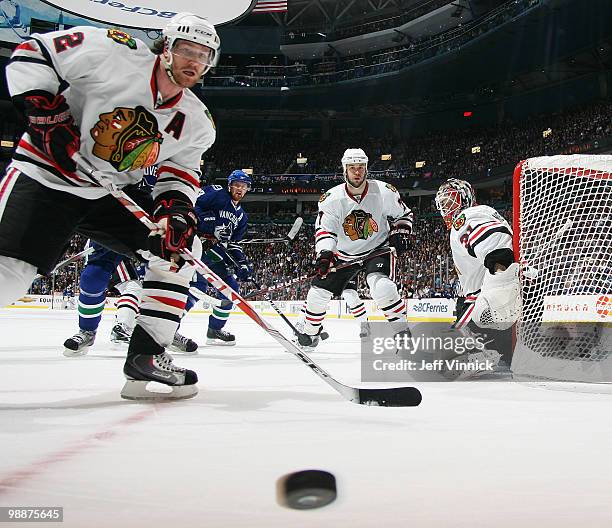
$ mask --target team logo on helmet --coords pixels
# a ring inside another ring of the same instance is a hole
[[[465,214],[461,213],[454,221],[453,224],[454,229],[457,230],[461,229],[465,223],[466,219]]]
[[[93,154],[99,158],[109,162],[119,171],[136,170],[151,166],[157,163],[163,137],[159,130],[158,123],[153,115],[140,105],[135,108],[117,107],[111,112],[104,113],[99,115],[99,120],[90,131],[91,136],[94,140]]]
[[[345,235],[349,237],[353,241],[360,239],[365,240],[367,239],[379,230],[376,221],[372,218],[372,214],[361,210],[354,210],[343,221],[343,227]]]
[[[115,29],[109,29],[107,32],[107,36],[116,42],[127,46],[134,51],[137,47],[135,39],[131,37],[128,33]]]

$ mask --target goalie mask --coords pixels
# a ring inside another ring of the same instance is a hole
[[[347,184],[354,188],[359,188],[367,178],[368,172],[367,170],[368,158],[362,148],[350,148],[345,151],[342,157],[341,161],[343,169],[343,175]],[[364,172],[363,179],[357,185],[349,179],[348,167],[352,165],[364,166]]]
[[[206,19],[190,13],[183,12],[174,16],[163,30],[164,44],[164,52],[162,56],[164,67],[170,78],[176,84],[172,70],[173,54],[179,55],[189,60],[195,61],[204,67],[202,76],[218,64],[220,53],[220,39],[213,25]],[[201,51],[188,48],[182,49],[177,48],[181,41],[193,42],[203,47]]]
[[[448,229],[451,229],[455,216],[460,212],[476,204],[475,195],[472,187],[467,181],[451,178],[441,185],[436,195],[435,202],[438,210],[442,216]]]

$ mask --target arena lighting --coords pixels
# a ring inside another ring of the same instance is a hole
[[[481,151],[481,147],[479,146],[475,146],[471,148],[472,155],[473,154],[482,152]]]
[[[296,161],[298,165],[305,165],[307,162],[307,158],[305,157],[297,157]]]
[[[471,117],[473,114],[473,112],[471,111],[464,111],[463,114],[464,117]]]
[[[253,168],[246,168],[242,169],[245,174],[252,176],[253,174]]]
[[[543,139],[549,137],[552,133],[552,129],[550,128],[546,129],[542,132]]]
[[[13,148],[14,146],[14,142],[12,141],[7,140],[3,140],[1,141],[0,142],[0,147],[9,148]]]
[[[392,159],[392,155],[390,154],[384,154],[382,155],[381,156],[381,161],[388,161]]]
[[[415,164],[415,168],[423,168],[425,166],[426,162],[427,161],[417,161]]]

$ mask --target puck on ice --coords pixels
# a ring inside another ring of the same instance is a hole
[[[290,508],[297,509],[313,509],[322,507],[327,505],[334,501],[337,495],[336,486],[336,481],[334,475],[326,471],[320,470],[305,470],[289,474],[280,479],[281,497],[282,504]]]

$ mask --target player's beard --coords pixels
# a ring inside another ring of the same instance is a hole
[[[183,88],[191,88],[195,86],[201,79],[201,75],[198,75],[198,72],[190,68],[184,68],[180,70],[173,67],[173,75],[175,83],[179,86]],[[195,74],[192,76],[188,75],[182,71],[187,69]]]

